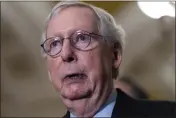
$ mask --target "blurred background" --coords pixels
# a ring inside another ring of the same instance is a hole
[[[11,116],[22,117],[26,116],[31,117],[60,117],[65,114],[66,110],[59,97],[59,93],[54,90],[48,78],[46,66],[45,62],[41,55],[40,48],[40,41],[44,26],[45,19],[50,12],[52,8],[57,2],[1,2],[1,116]],[[125,75],[142,88],[148,95],[147,99],[154,100],[166,100],[175,101],[175,2],[147,2],[149,3],[141,2],[105,2],[98,2],[91,1],[87,2],[103,8],[112,14],[115,18],[117,23],[123,27],[126,33],[126,44],[123,56],[123,61],[120,68],[120,78],[124,78]],[[118,81],[114,81],[114,86],[119,87]]]

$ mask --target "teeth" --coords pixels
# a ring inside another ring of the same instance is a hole
[[[74,75],[70,75],[69,78],[75,79],[79,79],[83,76],[80,74],[72,74]]]
[[[79,75],[75,75],[77,76],[74,76],[71,78],[75,79],[79,77]]]

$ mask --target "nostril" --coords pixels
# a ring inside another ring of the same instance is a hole
[[[70,62],[74,61],[74,58],[72,57],[68,57],[68,62]]]

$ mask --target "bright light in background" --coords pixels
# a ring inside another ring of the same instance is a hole
[[[143,12],[148,16],[155,19],[158,19],[163,16],[168,16],[175,17],[175,10],[174,5],[170,5],[172,4],[168,2],[137,2],[137,3],[139,7],[142,11]]]

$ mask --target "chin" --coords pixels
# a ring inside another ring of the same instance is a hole
[[[84,87],[86,86],[76,85],[69,85],[71,86],[67,86],[63,87],[61,91],[60,92],[60,93],[62,97],[70,100],[74,100],[85,99],[90,97],[92,92],[91,89]]]

